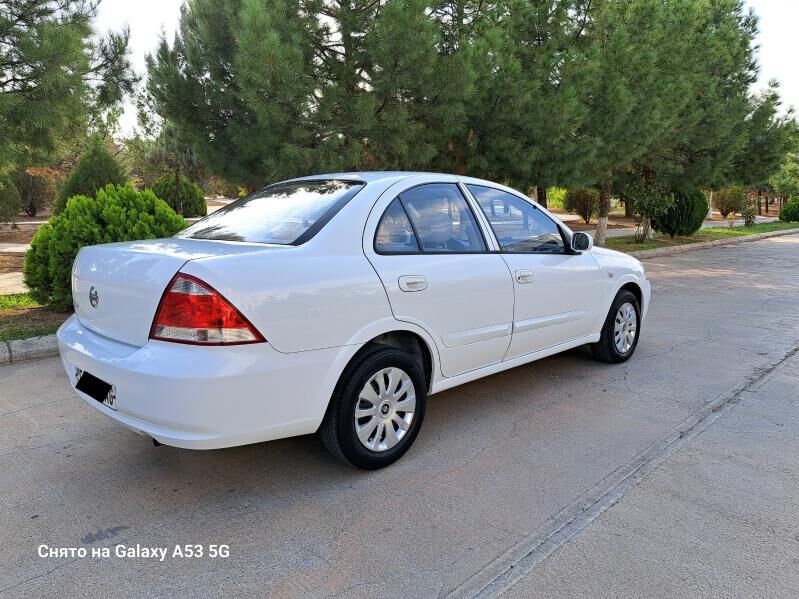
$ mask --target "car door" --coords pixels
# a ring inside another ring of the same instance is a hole
[[[584,337],[596,332],[596,310],[602,301],[602,274],[597,262],[588,251],[577,254],[566,251],[561,230],[553,219],[529,200],[497,188],[482,185],[468,184],[467,188],[477,201],[491,227],[499,245],[502,258],[507,264],[512,275],[515,297],[512,340],[505,359],[510,359]]]
[[[433,181],[395,191],[396,186],[385,193],[377,203],[367,224],[364,249],[384,285],[395,318],[415,324],[425,329],[436,340],[443,375],[449,377],[502,361],[510,343],[513,313],[513,287],[507,266],[498,254],[488,252],[484,236],[476,217],[456,180]]]

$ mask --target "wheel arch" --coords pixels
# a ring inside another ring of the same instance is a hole
[[[636,298],[638,302],[640,310],[643,314],[644,304],[643,291],[637,282],[629,281],[620,286],[620,287],[616,292],[613,297],[615,298],[621,290],[626,290],[632,293]]]
[[[372,350],[377,346],[395,347],[409,354],[417,360],[424,376],[428,394],[432,386],[435,365],[434,350],[430,348],[427,340],[421,335],[408,329],[394,329],[377,335],[368,341],[351,357],[342,371],[342,376],[365,353]]]

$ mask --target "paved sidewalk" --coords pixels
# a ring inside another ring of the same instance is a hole
[[[606,233],[607,237],[621,237],[635,235],[636,229],[634,228],[623,228],[619,229],[608,229]],[[728,228],[729,224],[725,221],[709,221],[705,220],[702,226],[704,228]],[[779,220],[777,216],[769,217],[757,216],[755,223],[760,224],[775,222]],[[743,219],[738,219],[734,221],[734,225],[736,228],[745,226]],[[587,231],[593,235],[594,231]]]
[[[708,221],[706,220],[702,226],[706,228],[726,228],[730,225],[725,221]],[[778,216],[755,216],[755,224],[761,224],[775,222],[779,220]],[[744,219],[736,219],[734,222],[735,227],[739,227],[744,226]]]
[[[29,290],[23,281],[23,272],[14,272],[12,273],[0,273],[0,295],[23,293],[27,292]]]
[[[666,460],[637,487],[577,535],[570,539],[505,594],[509,597],[693,597],[697,596],[734,597],[799,597],[799,385],[799,355],[795,354],[769,375],[739,394],[730,409]]]
[[[30,249],[30,244],[18,243],[0,243],[0,253],[23,253]]]

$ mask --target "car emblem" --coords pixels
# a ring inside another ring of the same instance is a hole
[[[96,308],[99,303],[99,295],[95,287],[93,285],[89,291],[89,300],[92,307]]]

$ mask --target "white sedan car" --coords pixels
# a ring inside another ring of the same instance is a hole
[[[394,462],[410,447],[421,427],[428,395],[587,343],[598,359],[618,363],[633,355],[650,298],[650,286],[639,260],[592,244],[590,235],[573,231],[518,191],[488,181],[439,173],[365,172],[314,176],[273,184],[210,215],[171,238],[83,247],[73,264],[72,285],[76,313],[57,332],[64,367],[79,396],[102,413],[161,444],[194,449],[222,448],[317,432],[333,455],[362,468],[379,468]]]

